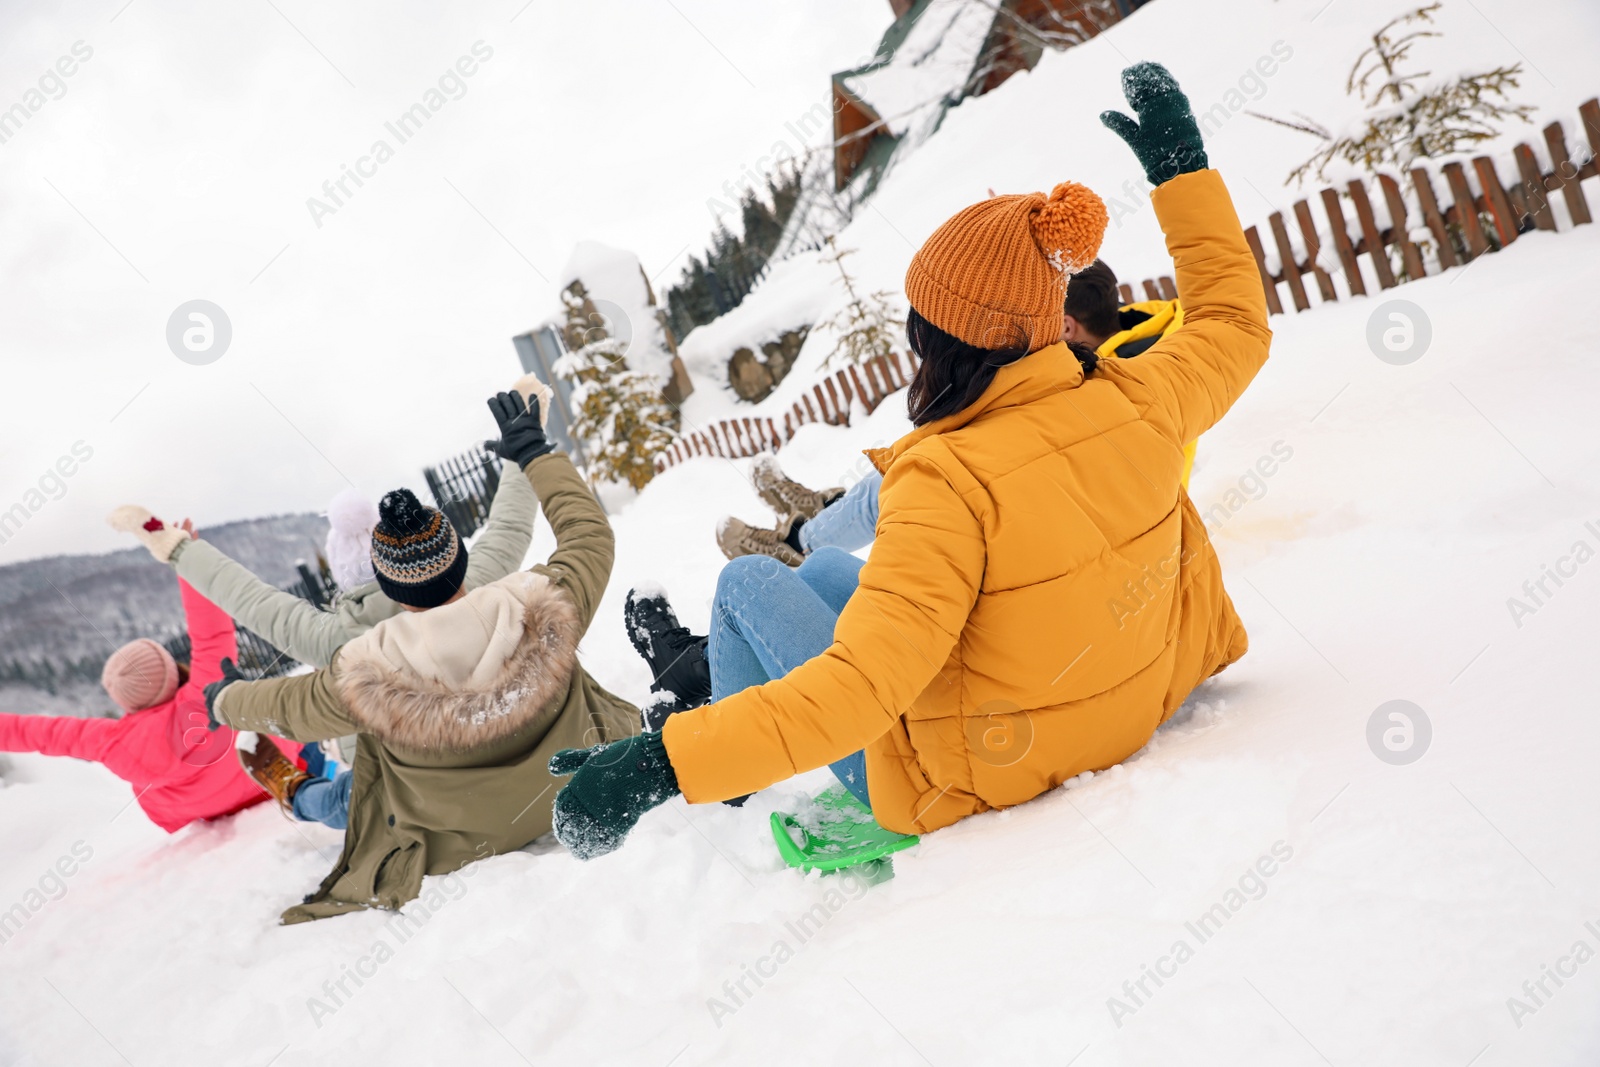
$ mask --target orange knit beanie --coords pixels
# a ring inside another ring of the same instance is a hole
[[[913,308],[936,327],[974,346],[989,349],[1027,347],[1030,352],[1060,341],[1067,278],[1095,262],[1109,217],[1101,198],[1085,186],[1066,181],[1056,186],[1048,198],[1039,193],[996,196],[963,209],[935,231],[913,258],[905,278],[906,297]]]

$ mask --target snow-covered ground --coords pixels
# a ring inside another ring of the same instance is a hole
[[[125,807],[129,792],[96,767],[18,756],[0,798],[0,904],[11,905],[78,842],[93,855],[0,951],[0,1063],[264,1064],[287,1045],[281,1063],[917,1063],[1588,1064],[1600,1056],[1600,928],[1592,637],[1600,623],[1600,475],[1589,416],[1600,385],[1600,328],[1584,316],[1546,314],[1588,299],[1600,227],[1530,238],[1465,270],[1404,289],[1432,322],[1431,347],[1408,367],[1379,362],[1364,339],[1379,298],[1277,319],[1274,357],[1240,406],[1203,441],[1193,489],[1211,524],[1253,647],[1128,763],[1011,811],[969,819],[896,858],[897,878],[870,890],[781,868],[765,818],[825,779],[817,775],[767,791],[739,810],[672,803],[648,816],[619,854],[583,865],[546,843],[431,882],[409,925],[379,913],[280,929],[274,917],[318,881],[337,850],[337,835],[263,810],[168,837]],[[647,678],[622,633],[621,602],[630,582],[661,581],[690,625],[703,626],[719,558],[710,527],[723,510],[761,517],[742,464],[702,458],[665,473],[616,519],[620,550],[614,582],[582,652],[592,671],[627,697],[642,698]],[[861,471],[857,449],[906,429],[892,403],[851,430],[808,426],[782,461],[811,484],[846,482]],[[1389,700],[1413,701],[1432,725],[1425,756],[1406,766],[1382,762],[1368,745],[1369,718]],[[1518,621],[1507,607],[1548,566],[1574,573]],[[1538,319],[1536,343],[1505,323]]]
[[[0,1064],[509,1063],[1303,1064],[1578,1065],[1600,1061],[1600,780],[1591,652],[1600,612],[1600,443],[1589,430],[1600,385],[1600,326],[1587,309],[1600,279],[1600,227],[1522,239],[1503,253],[1397,291],[1275,319],[1274,357],[1234,412],[1203,439],[1193,485],[1253,645],[1129,762],[1013,810],[967,819],[896,858],[896,879],[870,889],[782,869],[765,818],[826,781],[825,771],[767,791],[739,810],[672,803],[649,815],[620,853],[581,865],[547,841],[430,882],[402,919],[372,913],[281,929],[275,916],[315,886],[337,854],[338,835],[261,809],[168,837],[127,806],[132,794],[97,766],[11,756],[0,794],[0,914],[21,902],[29,918],[0,948]],[[1135,165],[1095,122],[1125,57],[1167,60],[1198,102],[1216,99],[1278,38],[1294,44],[1261,109],[1326,117],[1359,39],[1399,7],[1377,2],[1159,0],[1123,27],[955,110],[842,239],[869,283],[894,288],[913,247],[942,218],[975,198],[1075,177],[1114,196]],[[700,458],[666,472],[637,496],[613,494],[618,567],[582,655],[600,681],[638,700],[648,676],[623,635],[620,606],[630,583],[665,584],[686,623],[703,628],[720,559],[711,532],[720,514],[764,518],[742,463]],[[1574,1],[1544,5],[1536,21],[1510,0],[1448,1],[1451,68],[1524,56],[1539,69],[1522,95],[1564,120],[1590,94],[1600,14]],[[1291,198],[1276,186],[1306,145],[1238,114],[1210,142],[1247,220]],[[858,451],[907,429],[893,401],[851,429],[806,426],[780,457],[787,470],[812,485],[845,484],[866,469]],[[1367,338],[1397,298],[1431,326],[1427,350],[1402,367],[1377,359]],[[1148,207],[1111,231],[1105,255],[1130,277],[1164,270]],[[805,263],[778,268],[748,302],[750,318],[827,302]],[[274,462],[302,440],[208,448],[187,460],[211,479]],[[307,323],[338,317],[339,295],[306,304],[297,266],[271,290]],[[361,413],[315,399],[295,413],[316,441]],[[1411,764],[1382,744],[1395,700],[1411,702]],[[409,293],[393,297],[422,324],[410,346],[444,341],[446,322]],[[336,374],[354,390],[384,357],[354,356]],[[450,416],[417,431],[453,440],[469,430]],[[490,374],[474,362],[451,388]],[[550,551],[543,526],[530,556]]]

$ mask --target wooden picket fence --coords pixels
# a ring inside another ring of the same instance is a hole
[[[1296,250],[1282,211],[1271,214],[1268,222],[1279,266],[1272,270],[1259,231],[1252,225],[1245,235],[1260,271],[1270,314],[1285,313],[1280,286],[1286,286],[1295,312],[1311,309],[1312,281],[1322,304],[1339,300],[1334,278],[1342,276],[1347,296],[1367,295],[1370,278],[1383,290],[1464,265],[1482,255],[1502,249],[1530,230],[1558,231],[1550,195],[1560,191],[1573,226],[1591,223],[1592,217],[1581,183],[1597,174],[1596,158],[1600,156],[1600,99],[1591,99],[1578,108],[1592,157],[1580,166],[1572,161],[1562,123],[1554,121],[1542,131],[1548,169],[1533,146],[1519,143],[1511,152],[1517,167],[1517,180],[1504,184],[1491,156],[1474,157],[1470,171],[1459,162],[1444,163],[1437,176],[1419,165],[1408,172],[1411,196],[1407,197],[1400,178],[1379,173],[1371,183],[1353,179],[1343,188],[1321,189],[1322,227],[1332,241],[1331,257],[1322,243],[1312,203],[1304,198],[1291,206],[1302,245]],[[1414,210],[1431,236],[1425,249],[1413,237],[1408,221]],[[1381,224],[1368,186],[1375,185],[1389,224]],[[1436,196],[1436,179],[1449,191],[1449,207]],[[1352,207],[1357,234],[1353,239],[1344,203]],[[1361,256],[1366,256],[1369,275],[1363,271]]]
[[[848,425],[853,404],[858,402],[869,415],[889,396],[908,386],[920,363],[913,354],[891,354],[842,369],[813,386],[783,414],[782,420],[764,416],[729,419],[684,432],[654,460],[658,472],[694,456],[717,456],[733,459],[779,450],[803,424],[820,422],[832,425]]]
[[[1143,292],[1137,295],[1131,285],[1124,283],[1118,285],[1120,297],[1124,305],[1147,300],[1173,300],[1177,298],[1175,282],[1171,276],[1163,275],[1156,279],[1146,279],[1141,284]]]

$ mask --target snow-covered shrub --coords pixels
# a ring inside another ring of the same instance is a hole
[[[1347,79],[1346,94],[1359,97],[1367,109],[1351,132],[1338,133],[1303,116],[1291,121],[1260,115],[1255,116],[1311,134],[1324,142],[1320,149],[1290,173],[1285,183],[1303,184],[1311,175],[1322,181],[1329,166],[1340,159],[1374,173],[1384,165],[1408,171],[1419,159],[1443,157],[1462,152],[1497,136],[1505,119],[1530,120],[1533,108],[1511,102],[1508,91],[1518,87],[1523,68],[1520,63],[1430,82],[1431,72],[1402,69],[1411,62],[1411,48],[1419,40],[1443,35],[1417,26],[1431,25],[1442,3],[1436,1],[1391,20],[1373,35],[1372,44],[1359,55]]]
[[[556,362],[555,372],[572,382],[573,431],[585,454],[585,473],[590,482],[622,481],[639,490],[655,476],[654,458],[672,442],[680,424],[679,412],[662,395],[660,383],[656,375],[630,368],[626,360],[629,341],[609,335],[596,316],[580,282],[573,282],[561,295],[567,311],[569,343],[582,341]]]
[[[850,300],[836,315],[821,324],[836,332],[836,345],[823,364],[824,371],[837,364],[845,366],[860,364],[880,356],[887,356],[904,348],[905,321],[895,315],[890,292],[883,290],[863,292],[845,267],[844,260],[854,249],[839,249],[832,236],[827,239],[828,251],[823,253],[823,259],[834,264],[839,270],[841,283]]]

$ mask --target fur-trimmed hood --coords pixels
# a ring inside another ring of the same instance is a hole
[[[459,601],[423,612],[396,615],[344,646],[337,659],[336,688],[352,720],[383,743],[402,748],[436,752],[460,752],[493,744],[521,731],[565,696],[574,672],[581,626],[577,610],[566,593],[542,574],[523,571],[472,591]]]

